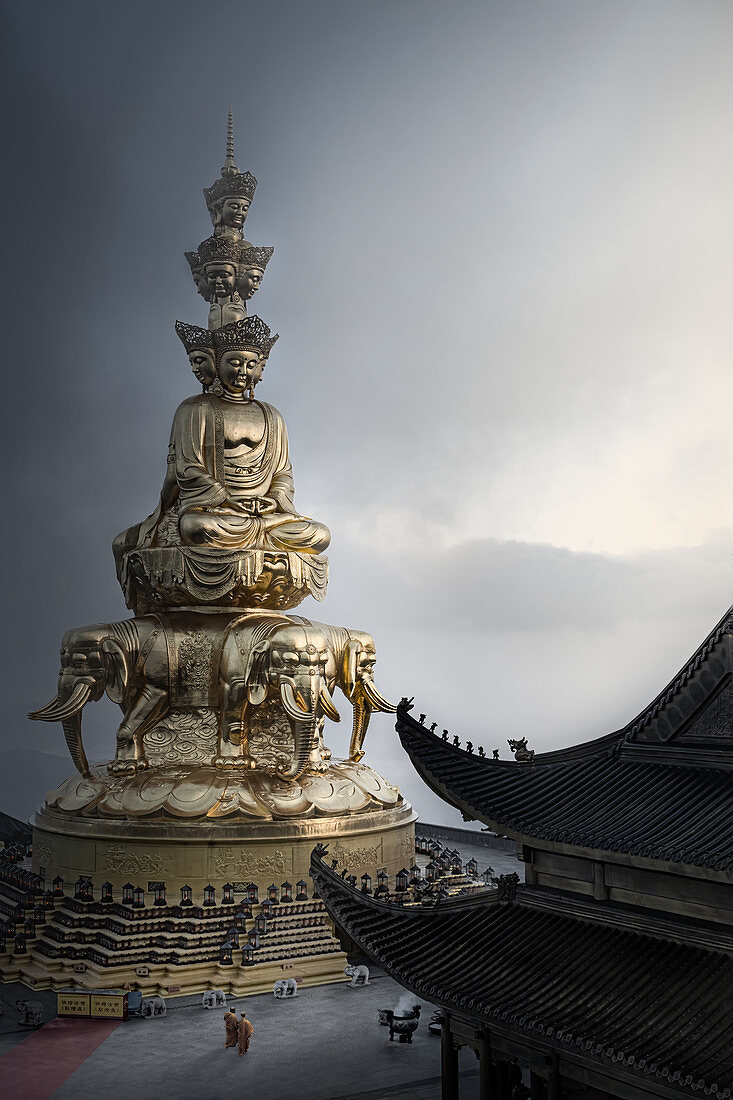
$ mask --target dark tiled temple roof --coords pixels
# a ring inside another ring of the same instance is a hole
[[[552,911],[522,899],[521,886],[514,903],[499,903],[494,895],[443,902],[434,909],[406,908],[381,902],[352,889],[314,853],[310,873],[330,914],[367,954],[416,995],[495,1027],[543,1037],[555,1049],[619,1063],[632,1071],[723,1099],[733,1095],[733,998],[729,997],[733,976],[733,960],[724,954]]]
[[[530,764],[482,759],[441,739],[415,720],[403,704],[398,710],[397,729],[403,745],[419,774],[434,791],[468,816],[482,821],[495,831],[587,849],[611,851],[656,860],[723,871],[733,870],[733,720],[728,720],[731,694],[732,621],[730,611],[674,680],[642,714],[617,733],[562,751],[537,755]],[[716,739],[696,737],[698,729],[709,735],[711,709],[715,711]]]

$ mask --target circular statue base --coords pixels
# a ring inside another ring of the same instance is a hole
[[[375,876],[384,867],[391,879],[414,859],[414,811],[401,797],[395,804],[353,813],[326,815],[312,810],[289,817],[242,820],[240,815],[213,818],[205,814],[183,820],[166,815],[119,818],[68,813],[48,805],[35,814],[33,836],[33,870],[49,880],[59,875],[69,887],[80,878],[89,878],[97,898],[103,882],[110,882],[116,899],[127,882],[151,891],[156,883],[165,883],[169,903],[176,904],[181,886],[191,886],[195,904],[202,904],[204,887],[214,885],[218,902],[223,884],[231,883],[239,897],[249,882],[258,884],[261,900],[272,883],[307,881],[311,852],[318,842],[329,845],[329,856],[350,874]]]

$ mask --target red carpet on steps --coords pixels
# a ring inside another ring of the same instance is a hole
[[[61,1085],[119,1025],[121,1021],[63,1018],[57,1017],[22,1041],[0,1058],[0,1095],[5,1100],[48,1100]]]

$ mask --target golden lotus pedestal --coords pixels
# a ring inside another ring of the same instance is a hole
[[[87,781],[77,775],[49,794],[46,805],[35,814],[33,840],[33,872],[42,876],[47,890],[60,878],[64,888],[23,952],[0,956],[2,981],[20,981],[34,988],[113,988],[129,983],[147,995],[178,996],[219,988],[236,996],[271,991],[278,978],[296,977],[305,986],[343,981],[346,958],[328,917],[313,894],[308,872],[312,849],[318,842],[329,845],[329,854],[348,874],[375,876],[384,867],[394,888],[395,875],[413,860],[415,814],[396,789],[366,765],[336,760],[322,774],[306,776],[293,785],[253,772],[246,780],[207,768],[158,768],[123,779],[100,774]],[[240,946],[232,951],[232,963],[221,962],[220,949],[250,882],[257,885],[259,902],[240,930]],[[249,964],[243,963],[242,950],[273,884],[279,900]],[[122,903],[123,887],[142,888],[137,907]],[[81,879],[91,883],[90,898],[75,897]],[[345,806],[346,794],[364,804],[357,813]],[[292,883],[291,902],[280,902],[284,882]],[[180,907],[183,886],[190,888],[192,905]],[[155,890],[165,887],[165,904],[154,904]],[[233,903],[224,904],[224,885],[232,887]],[[214,888],[214,905],[206,905],[205,887]],[[307,901],[297,896],[298,882],[306,883]],[[102,885],[111,888],[112,900],[104,903]],[[138,815],[121,810],[125,801]],[[195,784],[199,806],[190,799]]]

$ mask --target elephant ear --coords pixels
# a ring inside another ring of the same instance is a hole
[[[105,668],[106,678],[106,693],[113,703],[122,704],[129,686],[128,667],[124,652],[115,640],[108,638],[102,642],[100,647]]]
[[[247,688],[247,695],[249,702],[253,705],[259,705],[264,702],[268,691],[267,672],[267,662],[269,651],[268,643],[262,643],[252,649],[249,657],[245,674],[245,681]]]
[[[353,695],[356,685],[356,676],[357,660],[362,648],[361,642],[356,639],[350,639],[346,644],[342,658],[341,667],[341,681],[345,692],[350,700]]]

